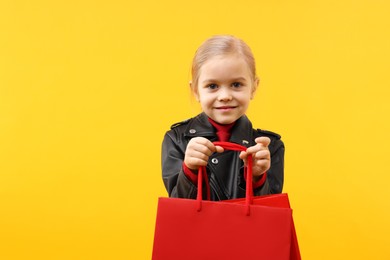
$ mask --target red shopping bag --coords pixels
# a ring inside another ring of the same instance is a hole
[[[288,195],[285,193],[281,194],[279,194],[259,196],[254,197],[252,201],[253,205],[259,205],[272,207],[289,208],[290,208],[290,204],[289,202]],[[292,220],[291,231],[291,239],[290,256],[289,260],[300,260],[301,258],[299,248],[294,222]],[[241,204],[245,203],[245,199],[234,199],[232,200],[227,200],[224,202],[237,203]]]
[[[207,177],[205,169],[201,167],[198,174],[198,192],[196,200],[175,198],[159,198],[156,221],[152,258],[156,260],[163,259],[194,259],[198,260],[211,259],[215,260],[222,259],[258,259],[275,260],[300,259],[299,254],[295,257],[292,253],[296,239],[291,210],[289,205],[279,206],[270,205],[270,196],[265,196],[260,203],[260,197],[253,197],[252,190],[252,182],[248,181],[246,185],[246,198],[228,201],[214,201],[202,200],[202,179]],[[247,148],[233,143],[219,142],[215,144],[222,146],[226,149],[241,151]],[[252,180],[252,160],[248,157],[247,179]]]

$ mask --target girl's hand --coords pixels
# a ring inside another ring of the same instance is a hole
[[[259,180],[262,174],[264,174],[270,167],[271,160],[270,156],[270,152],[268,148],[269,145],[271,140],[267,137],[259,137],[255,139],[256,145],[250,147],[245,151],[241,152],[239,157],[243,160],[244,160],[245,165],[247,164],[247,160],[248,154],[252,154],[253,164],[253,181],[255,182]]]
[[[216,152],[220,153],[224,151],[223,147],[215,146],[212,142],[207,139],[203,137],[195,137],[190,140],[187,146],[184,159],[184,162],[187,167],[192,170],[197,170],[201,166],[206,166],[208,162],[209,156]]]

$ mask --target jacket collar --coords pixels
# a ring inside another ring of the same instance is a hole
[[[185,130],[184,135],[189,138],[198,137],[205,137],[212,141],[217,141],[217,136],[215,132],[215,129],[208,120],[206,113],[201,113],[190,121]],[[253,137],[252,125],[246,115],[244,115],[238,119],[232,129],[231,137],[230,138],[230,142],[232,142],[248,147],[254,144]]]

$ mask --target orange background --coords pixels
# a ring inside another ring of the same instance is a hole
[[[252,48],[258,64],[258,72],[261,79],[260,88],[247,113],[255,126],[280,133],[286,145],[285,190],[290,196],[303,259],[389,259],[390,205],[388,150],[389,117],[390,3],[381,0],[309,1],[197,1],[192,3],[175,0],[165,1],[12,1],[4,0],[0,5],[0,259],[151,259],[154,225],[158,197],[167,195],[161,179],[160,152],[162,137],[171,124],[196,115],[200,109],[189,93],[190,65],[195,49],[208,37],[215,34],[233,34],[244,39]]]

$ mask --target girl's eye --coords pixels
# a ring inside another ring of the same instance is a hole
[[[216,89],[219,87],[215,84],[210,84],[207,86],[208,88],[214,90],[212,89]]]
[[[231,85],[236,88],[237,88],[241,86],[242,86],[242,84],[238,82],[235,82]]]

